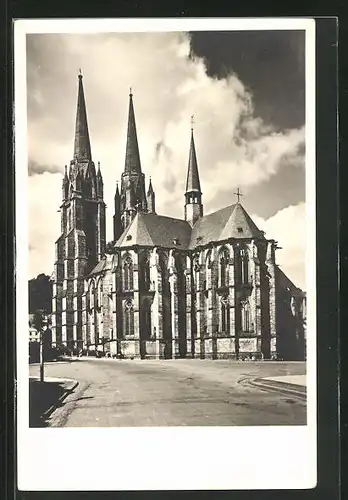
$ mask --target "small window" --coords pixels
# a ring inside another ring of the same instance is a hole
[[[132,239],[132,236],[131,235],[127,235],[126,240],[128,240],[128,241]]]
[[[237,227],[238,234],[239,233],[243,233],[243,228],[241,227]]]
[[[173,240],[173,244],[176,245],[180,245],[179,240],[178,238],[174,238]]]
[[[204,238],[202,236],[198,236],[197,238],[197,242],[202,240]]]

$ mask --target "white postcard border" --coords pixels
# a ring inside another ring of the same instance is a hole
[[[282,489],[302,489],[315,487],[317,479],[316,408],[316,250],[315,206],[316,194],[315,167],[315,20],[308,18],[208,19],[173,18],[169,19],[49,20],[19,20],[15,22],[15,117],[16,247],[17,410],[17,437],[18,489],[31,491],[102,490]],[[26,79],[26,33],[75,33],[145,31],[273,30],[306,30],[306,190],[307,236],[306,272],[307,286],[307,346],[308,426],[231,427],[95,428],[61,428],[29,429],[28,374],[28,208],[28,157]]]

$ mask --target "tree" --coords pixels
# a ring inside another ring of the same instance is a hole
[[[29,313],[34,314],[38,310],[44,310],[49,315],[52,311],[52,306],[53,284],[51,278],[43,273],[28,282],[29,306]]]

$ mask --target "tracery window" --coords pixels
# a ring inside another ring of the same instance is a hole
[[[72,228],[72,210],[70,205],[67,210],[67,231],[69,232]]]
[[[124,305],[123,316],[123,334],[127,336],[134,335],[134,314],[132,301],[128,300],[129,301],[125,301]]]
[[[200,281],[200,267],[199,260],[198,256],[196,256],[193,261],[193,273],[194,281],[193,283],[194,291],[198,291],[199,290],[201,286]]]
[[[240,269],[241,281],[244,285],[245,284],[249,283],[249,266],[248,253],[246,249],[242,248],[240,251]]]
[[[229,333],[230,329],[229,305],[228,301],[226,298],[222,298],[221,301],[221,308],[220,315],[221,321],[220,328],[221,332],[225,333]]]
[[[249,304],[246,302],[241,304],[241,321],[242,331],[245,332],[250,332],[250,311]]]
[[[133,263],[132,259],[129,255],[125,257],[123,264],[123,290],[125,291],[129,290],[133,290]]]
[[[207,272],[210,267],[211,267],[212,263],[212,255],[211,250],[209,250],[206,255],[205,264],[206,270]]]
[[[150,288],[151,283],[150,278],[150,268],[149,259],[147,255],[146,255],[142,257],[140,266],[141,274],[141,286],[143,290],[149,290]]]
[[[94,308],[94,294],[95,290],[94,286],[94,282],[92,282],[89,289],[88,298],[88,302],[87,306],[88,310],[90,310]]]
[[[224,287],[229,285],[229,275],[228,271],[229,259],[229,255],[227,249],[223,249],[220,253],[219,258],[219,285],[220,287]]]

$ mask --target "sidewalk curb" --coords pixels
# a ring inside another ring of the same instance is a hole
[[[49,427],[64,427],[66,421],[70,414],[73,410],[77,399],[89,388],[90,384],[89,382],[85,381],[84,382],[80,381],[80,382],[76,381],[76,384],[73,389],[70,390],[62,400],[65,401],[64,405],[59,406],[54,409],[50,416]],[[78,387],[77,391],[73,391]]]
[[[253,379],[249,379],[247,382],[248,384],[265,390],[272,391],[280,392],[286,395],[292,396],[305,401],[307,400],[307,390],[306,386],[302,386],[293,384],[287,382],[283,382],[271,380],[269,380],[266,378],[257,378]]]
[[[69,395],[73,393],[73,392],[79,384],[80,383],[76,380],[71,379],[71,383],[70,384],[65,390],[64,394],[58,399],[56,403],[51,406],[42,416],[42,419],[45,420],[49,418],[54,412],[64,401]],[[62,380],[58,377],[55,379],[59,380]],[[64,380],[68,380],[66,379],[62,379]]]

